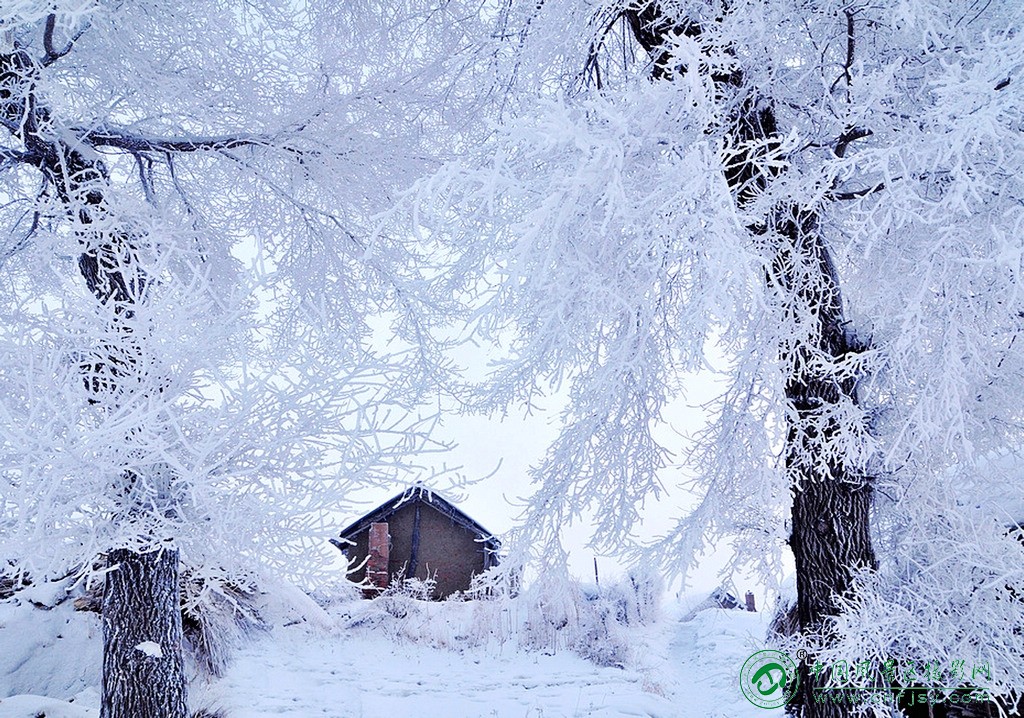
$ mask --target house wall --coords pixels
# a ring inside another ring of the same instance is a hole
[[[434,598],[444,598],[455,592],[469,589],[472,575],[485,570],[485,549],[483,544],[476,541],[475,535],[426,503],[411,502],[387,518],[391,540],[389,571],[392,581],[403,579],[411,557],[413,531],[417,504],[420,509],[420,534],[416,578],[425,579],[430,575],[436,582]],[[353,537],[356,546],[348,548],[350,565],[357,565],[365,561],[368,550],[368,529]],[[351,580],[359,582],[365,578],[366,565],[350,575]]]

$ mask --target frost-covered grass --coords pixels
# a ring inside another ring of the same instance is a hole
[[[333,718],[555,718],[612,718],[620,716],[735,718],[776,718],[776,714],[750,706],[736,688],[739,668],[746,656],[762,646],[767,616],[710,608],[685,621],[689,605],[667,604],[647,623],[619,624],[628,635],[629,653],[616,665],[602,665],[583,657],[564,627],[535,635],[538,615],[527,594],[513,601],[424,602],[400,594],[376,601],[340,600],[320,606],[297,591],[284,589],[265,596],[261,612],[269,625],[239,649],[223,677],[215,679],[195,668],[190,670],[192,707],[221,712],[227,718],[262,718],[266,716],[329,716]],[[75,611],[69,599],[45,611],[24,598],[0,603],[0,718],[92,718],[98,714],[100,627],[97,615]],[[580,605],[600,608],[600,602],[581,593]],[[606,655],[594,633],[594,658]],[[589,632],[594,625],[585,620],[581,625]],[[552,638],[547,646],[537,636]]]

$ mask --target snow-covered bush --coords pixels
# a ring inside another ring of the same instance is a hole
[[[520,570],[510,568],[506,566],[494,566],[481,573],[473,575],[469,589],[463,593],[462,597],[469,600],[476,599],[511,598],[518,595],[522,589],[522,575]]]
[[[328,608],[345,630],[370,631],[399,641],[452,650],[499,648],[508,644],[520,649],[550,653],[569,651],[602,666],[628,666],[633,660],[636,645],[642,638],[641,628],[657,617],[660,579],[638,574],[607,585],[598,591],[588,590],[562,573],[548,578],[541,578],[520,592],[499,594],[475,593],[476,600],[466,600],[471,595],[455,594],[445,601],[430,601],[432,582],[414,580],[397,582],[372,601],[338,602]]]
[[[405,618],[414,602],[423,602],[432,600],[436,583],[433,578],[422,579],[416,578],[407,578],[393,581],[377,599],[376,605],[397,618]]]
[[[643,625],[651,623],[658,618],[659,600],[663,587],[662,576],[650,571],[633,571],[622,580],[608,585],[604,590],[604,594],[616,604],[616,621],[625,625]]]
[[[525,617],[521,637],[521,645],[538,650],[568,649],[602,666],[625,666],[631,662],[640,626],[656,618],[660,580],[653,575],[633,574],[618,582],[611,583],[592,591],[584,590],[575,580],[560,578],[539,581],[524,593]]]
[[[201,575],[191,574],[186,570],[182,580],[182,617],[184,645],[199,670],[211,676],[222,676],[230,661],[233,651],[244,639],[265,626],[258,605],[258,593],[254,587],[216,580],[208,580]]]
[[[601,666],[625,667],[630,661],[633,655],[633,642],[630,627],[620,621],[624,616],[619,612],[623,605],[609,596],[598,596],[597,598],[583,601],[577,608],[575,625],[571,624],[567,627],[570,650]]]
[[[341,605],[360,600],[362,594],[358,586],[346,578],[342,577],[335,580],[328,580],[320,583],[308,592],[309,597],[319,606],[329,612]]]
[[[354,631],[371,631],[375,634],[386,636],[397,642],[427,645],[445,649],[455,649],[478,644],[469,638],[468,604],[458,600],[439,602],[431,600],[434,587],[434,580],[408,579],[395,581],[371,602],[358,599],[348,602],[339,601],[327,608],[343,629]]]

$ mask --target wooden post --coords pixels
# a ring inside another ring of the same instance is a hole
[[[405,578],[410,579],[416,578],[418,567],[418,559],[420,540],[421,515],[420,511],[421,507],[418,502],[415,507],[414,521],[411,540],[410,556],[406,571]]]

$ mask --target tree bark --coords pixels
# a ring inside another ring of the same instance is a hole
[[[828,248],[820,233],[816,209],[783,202],[769,216],[747,228],[767,247],[771,261],[766,282],[779,299],[786,318],[814,317],[814,328],[805,338],[778,348],[785,374],[786,423],[785,466],[792,492],[790,543],[797,571],[797,618],[801,633],[829,636],[829,619],[839,613],[835,597],[850,593],[855,572],[877,566],[870,533],[871,481],[846,464],[828,459],[827,445],[842,427],[829,417],[831,408],[843,403],[857,404],[856,378],[834,370],[847,356],[864,350],[848,334],[838,279]],[[760,161],[776,153],[782,142],[772,101],[745,87],[741,70],[711,74],[717,93],[737,108],[725,124],[726,153],[723,172],[739,209],[747,209],[784,171],[780,164]],[[704,40],[703,27],[687,18],[673,18],[655,1],[633,4],[623,13],[635,37],[652,59],[652,77],[666,82],[687,72],[687,68],[673,65],[669,42],[674,36]],[[840,718],[849,714],[850,706],[815,702],[809,670],[810,660],[800,662],[800,689],[789,710],[807,718]]]
[[[103,656],[102,700],[100,718],[174,718],[187,716],[186,683],[183,663],[178,551],[168,549],[146,553],[120,549],[110,552],[102,607],[104,651]]]

